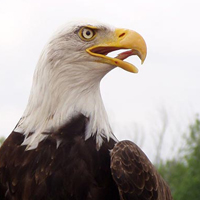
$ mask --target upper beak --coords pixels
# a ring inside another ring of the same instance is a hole
[[[147,51],[146,43],[145,42],[141,35],[134,31],[126,29],[116,29],[115,32],[114,37],[108,39],[100,44],[91,47],[85,50],[89,53],[94,56],[101,58],[96,61],[100,62],[105,63],[113,65],[118,66],[126,70],[137,74],[138,70],[134,65],[124,61],[123,60],[132,55],[136,55],[140,58],[142,63],[143,63],[146,57]],[[106,56],[109,53],[115,50],[119,50],[120,49],[129,49],[129,51],[126,51],[120,54],[116,57],[114,58]]]

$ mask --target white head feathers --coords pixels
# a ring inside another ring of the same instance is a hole
[[[100,93],[100,82],[103,76],[111,70],[113,66],[101,63],[93,62],[94,58],[85,51],[93,42],[86,42],[80,39],[76,31],[83,25],[73,26],[69,28],[65,28],[58,32],[56,34],[45,47],[37,65],[33,79],[33,83],[27,107],[22,117],[14,131],[22,133],[25,135],[25,139],[22,145],[27,145],[27,149],[34,149],[46,136],[42,132],[49,132],[53,129],[59,128],[79,112],[90,118],[87,128],[86,139],[92,136],[92,134],[96,134],[97,142],[100,146],[102,142],[102,137],[114,137],[112,134]],[[33,133],[33,134],[28,137],[29,133]]]

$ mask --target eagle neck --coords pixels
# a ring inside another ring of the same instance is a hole
[[[91,63],[84,63],[85,65],[78,63],[76,65],[59,63],[59,73],[49,66],[45,67],[38,66],[35,71],[32,88],[27,107],[15,130],[16,132],[20,132],[25,135],[25,139],[22,145],[27,145],[27,149],[33,149],[37,147],[40,141],[44,140],[49,135],[44,133],[48,133],[50,134],[69,122],[74,116],[81,114],[88,118],[85,134],[85,141],[91,137],[96,136],[97,149],[101,147],[102,143],[105,138],[109,141],[110,137],[116,140],[111,130],[100,92],[100,82],[102,78],[108,71],[108,70],[96,68],[95,64],[92,71],[90,67]]]

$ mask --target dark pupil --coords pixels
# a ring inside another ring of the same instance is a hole
[[[88,31],[86,33],[87,36],[91,35],[91,33],[92,32]]]

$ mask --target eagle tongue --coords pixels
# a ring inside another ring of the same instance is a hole
[[[126,51],[121,53],[116,57],[115,58],[122,60],[126,59],[127,58],[132,55],[135,55],[137,53],[133,51],[135,50],[128,50],[130,51]]]

